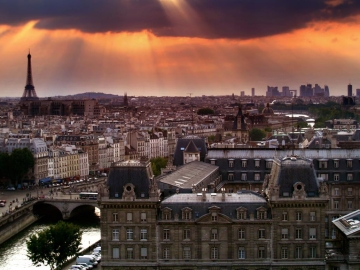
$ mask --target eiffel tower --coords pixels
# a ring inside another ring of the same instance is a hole
[[[35,88],[33,84],[32,74],[31,63],[31,55],[29,50],[29,53],[27,57],[28,58],[27,77],[26,85],[24,91],[24,92],[20,100],[23,101],[35,100],[39,100],[36,93]]]

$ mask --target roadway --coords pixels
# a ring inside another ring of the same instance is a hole
[[[68,191],[64,193],[56,190],[64,186],[58,186],[56,187],[49,187],[51,188],[43,187],[31,189],[17,190],[14,191],[10,190],[0,190],[0,200],[6,200],[5,207],[0,207],[0,215],[7,210],[14,209],[18,205],[27,200],[31,198],[43,197],[63,199],[74,199],[78,198],[78,192],[74,192],[70,195]],[[91,182],[87,182],[77,183],[72,184],[73,189],[84,187],[90,185],[99,184],[103,182],[105,178],[103,177]]]

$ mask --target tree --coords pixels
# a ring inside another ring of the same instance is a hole
[[[254,128],[250,130],[249,135],[249,136],[252,141],[261,141],[264,137],[265,139],[266,133],[264,130],[256,128]]]
[[[69,223],[60,220],[58,223],[36,234],[31,235],[28,241],[26,241],[27,247],[27,255],[34,265],[41,263],[50,266],[50,269],[55,269],[62,266],[66,262],[69,257],[77,255],[79,253],[82,233],[79,226]]]
[[[214,111],[210,108],[202,108],[198,110],[197,113],[199,115],[205,115],[214,114]]]
[[[161,174],[161,168],[165,168],[167,164],[167,159],[162,157],[156,157],[158,158],[154,158],[150,159],[153,172],[155,176],[157,176]]]
[[[13,184],[17,184],[21,181],[31,168],[33,168],[35,164],[35,161],[33,155],[29,149],[27,148],[23,148],[21,149],[14,149],[9,157],[8,177],[12,180]]]

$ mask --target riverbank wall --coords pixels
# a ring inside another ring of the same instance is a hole
[[[0,217],[0,245],[26,228],[36,222],[40,218],[32,213],[33,205],[37,201],[32,201],[27,204],[8,213]]]
[[[36,222],[39,218],[31,213],[26,213],[19,217],[15,220],[5,225],[7,226],[2,226],[0,229],[0,245],[14,236],[29,226]]]

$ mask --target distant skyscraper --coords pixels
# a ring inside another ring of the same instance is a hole
[[[31,65],[31,58],[30,51],[27,57],[28,59],[27,73],[27,77],[26,84],[23,95],[21,99],[21,101],[32,100],[39,100],[36,93],[35,88],[33,84],[32,72]]]
[[[360,97],[360,89],[356,89],[356,96],[359,97]]]
[[[255,95],[255,88],[252,88],[251,91],[251,96],[254,97]]]
[[[324,87],[324,97],[329,97],[330,95],[329,91],[329,87],[326,85]]]
[[[352,96],[353,95],[352,92],[352,86],[350,83],[348,86],[348,96]]]
[[[241,93],[241,97],[244,97],[245,96],[245,92],[243,91],[239,92]]]
[[[283,86],[282,89],[282,96],[288,97],[292,96],[292,95],[288,86]]]

